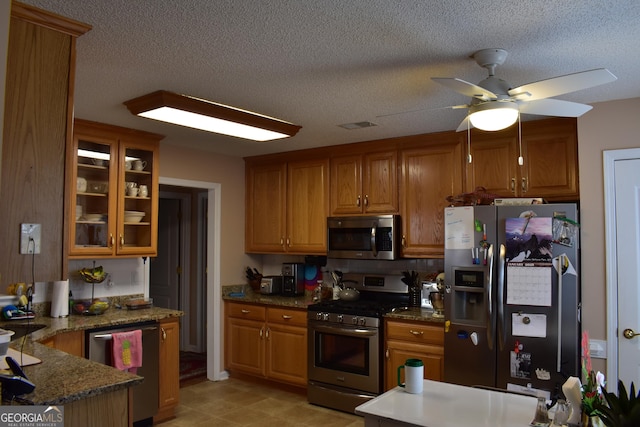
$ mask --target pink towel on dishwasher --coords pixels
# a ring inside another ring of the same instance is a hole
[[[142,330],[134,330],[132,331],[120,332],[112,334],[112,356],[113,366],[117,369],[135,374],[138,368],[142,366]]]

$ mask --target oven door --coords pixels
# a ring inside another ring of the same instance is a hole
[[[380,357],[380,341],[378,328],[372,328],[339,324],[329,324],[325,322],[309,320],[308,324],[309,328],[308,349],[308,374],[309,380],[377,394],[381,392]]]

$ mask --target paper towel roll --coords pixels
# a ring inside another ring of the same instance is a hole
[[[57,318],[58,317],[66,317],[69,313],[69,283],[67,279],[63,281],[54,281],[53,284],[52,300],[51,305],[51,317]]]

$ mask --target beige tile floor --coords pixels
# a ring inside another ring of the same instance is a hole
[[[312,426],[335,427],[364,427],[363,418],[357,416],[312,405],[307,402],[305,395],[284,390],[267,385],[250,382],[234,378],[217,382],[205,381],[180,388],[180,404],[177,409],[177,417],[160,425],[164,427],[211,426],[254,426],[293,427]]]

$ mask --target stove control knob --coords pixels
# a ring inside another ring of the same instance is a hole
[[[361,326],[365,326],[366,322],[366,319],[365,318],[361,318],[359,319],[359,323]]]
[[[340,313],[337,317],[338,324],[339,323],[343,323],[344,319],[344,316],[341,314]]]
[[[322,320],[327,321],[329,321],[330,314],[328,313],[323,313]]]
[[[353,316],[352,320],[352,324],[357,325],[358,323],[358,318],[355,316]]]
[[[322,320],[322,314],[321,312],[317,312],[316,315],[316,319],[318,320]]]

